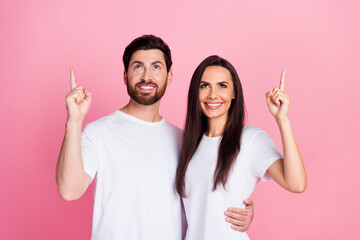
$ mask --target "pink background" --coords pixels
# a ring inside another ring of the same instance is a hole
[[[360,34],[359,3],[355,1],[300,1],[278,0],[269,1],[209,0],[194,1],[186,0],[175,4],[168,1],[92,1],[56,0],[8,1],[0,0],[0,102],[1,106],[0,163],[0,239],[90,239],[92,212],[92,186],[80,200],[66,203],[56,195],[55,168],[64,130],[66,115],[64,96],[69,90],[69,67],[75,67],[78,83],[93,91],[93,103],[86,119],[87,123],[110,113],[127,103],[128,97],[122,79],[122,55],[124,48],[132,39],[146,33],[159,34],[172,48],[174,79],[162,102],[161,113],[167,120],[182,128],[184,123],[188,84],[195,68],[207,55],[218,54],[226,58],[237,68],[244,87],[249,124],[258,126],[267,131],[281,148],[281,143],[276,124],[266,107],[264,93],[277,85],[283,67],[287,68],[287,91],[292,98],[290,113],[294,131],[304,159],[308,175],[308,188],[302,195],[286,192],[273,182],[261,183],[253,195],[256,208],[255,219],[248,233],[252,239],[360,239],[359,181],[360,151],[359,125],[360,55]]]

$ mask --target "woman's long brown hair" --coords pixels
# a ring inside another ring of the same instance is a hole
[[[224,132],[219,147],[217,163],[214,174],[213,192],[221,182],[224,188],[225,188],[229,173],[240,151],[242,130],[244,125],[245,111],[243,93],[239,77],[235,69],[231,63],[219,56],[213,55],[202,61],[193,74],[190,85],[188,95],[188,101],[187,114],[184,133],[181,153],[176,175],[176,187],[177,191],[181,197],[186,197],[185,190],[185,178],[188,165],[197,149],[203,135],[208,129],[207,117],[202,112],[200,107],[199,98],[200,81],[206,68],[210,66],[220,66],[226,68],[230,73],[232,78],[235,94],[235,99],[233,99],[228,112],[228,117]]]

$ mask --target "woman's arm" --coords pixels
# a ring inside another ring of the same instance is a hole
[[[268,168],[267,173],[282,187],[292,192],[300,193],[306,190],[307,182],[307,178],[303,162],[292,131],[290,121],[288,117],[288,113],[290,98],[285,92],[285,69],[281,75],[280,88],[275,88],[266,94],[267,105],[268,105],[270,111],[276,120],[280,131],[283,147],[283,153],[284,159],[275,162]]]

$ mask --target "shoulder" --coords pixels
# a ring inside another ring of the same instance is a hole
[[[248,140],[253,138],[257,135],[266,134],[266,132],[258,127],[254,126],[244,125],[244,127],[242,133],[242,138],[244,138],[248,139]]]
[[[83,133],[88,134],[93,134],[100,128],[105,125],[107,125],[111,124],[116,117],[117,119],[116,112],[114,112],[98,119],[87,124],[86,125],[83,131]]]
[[[176,126],[170,123],[165,120],[164,119],[165,123],[164,126],[173,134],[177,136],[182,136],[183,134],[183,130],[182,130]]]
[[[265,131],[258,127],[254,126],[247,126],[245,125],[243,129],[242,136],[241,138],[242,144],[246,144],[248,147],[256,145],[258,146],[266,144],[264,145],[266,145],[273,141],[272,140],[271,138]]]
[[[183,136],[183,131],[179,128],[172,124],[165,121],[165,123],[164,125],[167,129],[167,136],[169,137],[170,141],[170,142],[174,142],[179,150],[181,149]]]

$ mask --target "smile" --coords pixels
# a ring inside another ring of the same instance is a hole
[[[149,92],[153,91],[156,87],[153,85],[139,85],[138,87],[140,91],[145,92]]]
[[[152,86],[139,86],[139,88],[144,89],[153,89],[156,87]]]
[[[222,103],[205,103],[206,106],[211,109],[216,109],[222,106],[224,104]]]

